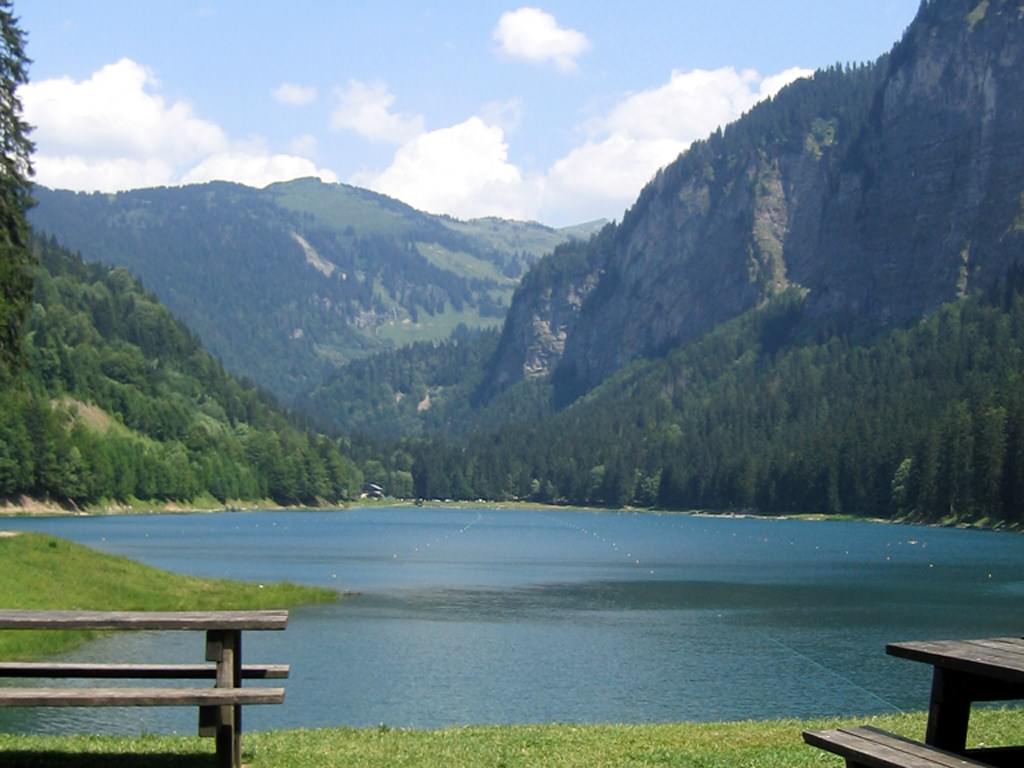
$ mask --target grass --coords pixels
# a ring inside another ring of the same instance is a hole
[[[443,312],[433,315],[421,311],[419,321],[415,323],[389,322],[376,327],[373,332],[376,337],[390,341],[399,347],[407,346],[420,341],[438,341],[448,338],[460,322],[471,328],[488,328],[498,326],[502,322],[500,318],[482,317],[474,306],[460,312],[455,310],[448,304]]]
[[[984,19],[987,13],[989,5],[989,0],[981,0],[975,8],[970,12],[966,18],[969,28],[972,32],[977,23]]]
[[[336,591],[284,583],[259,584],[198,578],[171,573],[147,566],[122,557],[100,553],[69,541],[38,533],[23,533],[0,537],[0,606],[12,609],[173,610],[210,610],[283,608],[299,604],[333,601],[338,597]],[[93,632],[0,630],[0,658],[7,660],[35,658],[67,651],[96,636]]]
[[[345,728],[248,733],[243,736],[243,758],[254,768],[489,768],[723,768],[842,768],[841,759],[803,744],[801,730],[867,723],[914,738],[922,736],[926,717],[920,713],[869,718],[853,718],[808,721],[788,720],[727,723],[635,725],[547,725],[468,727],[427,731]],[[8,768],[53,768],[69,764],[69,754],[75,754],[72,765],[123,768],[199,765],[198,756],[212,756],[212,743],[197,738],[150,736],[135,738],[83,736],[79,737],[23,736],[0,734],[0,757]],[[1009,709],[978,711],[972,720],[971,745],[1024,744],[1024,711]]]
[[[553,251],[556,246],[570,238],[570,231],[555,230],[534,222],[523,222],[507,220],[492,217],[467,221],[448,220],[444,223],[451,229],[470,236],[478,238],[497,250],[521,252],[525,251],[537,258]]]
[[[123,435],[136,434],[114,418],[106,411],[98,406],[69,396],[65,396],[53,401],[53,405],[64,408],[72,417],[76,424],[81,424],[99,434],[104,435],[113,430],[116,434]]]
[[[315,180],[306,180],[275,186],[273,193],[277,203],[290,210],[313,215],[320,222],[341,232],[351,224],[357,225],[360,235],[379,233],[402,235],[414,226],[403,210],[388,209],[373,193],[342,185],[325,185]]]
[[[465,252],[451,250],[436,243],[420,242],[416,244],[420,253],[433,265],[457,275],[491,281],[500,285],[510,286],[505,297],[506,301],[511,297],[512,289],[517,281],[507,277],[500,272],[495,264],[489,262]]]

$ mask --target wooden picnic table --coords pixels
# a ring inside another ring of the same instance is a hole
[[[989,639],[899,642],[886,645],[887,654],[929,664],[934,668],[925,743],[944,750],[961,754],[991,765],[1024,765],[1024,746],[967,750],[966,745],[971,706],[975,702],[1024,700],[1024,637],[1002,637]]]
[[[200,735],[215,737],[218,764],[226,768],[238,768],[240,762],[241,706],[247,704],[281,703],[285,695],[282,688],[256,688],[240,690],[243,678],[282,678],[288,675],[287,665],[242,665],[242,632],[250,630],[285,630],[289,616],[287,610],[150,612],[146,611],[78,611],[0,610],[0,630],[205,631],[206,661],[215,663],[210,666],[191,664],[89,664],[34,662],[6,662],[0,665],[0,677],[192,679],[206,677],[215,679],[214,688],[32,688],[22,689],[0,688],[0,706],[199,706]]]
[[[804,731],[803,738],[808,744],[842,756],[848,768],[1021,768],[1024,764],[1024,745],[967,749],[966,744],[971,706],[973,702],[1024,700],[1024,638],[1003,637],[989,639],[899,642],[888,644],[885,650],[891,655],[933,665],[933,676],[925,741],[919,742],[869,726]]]

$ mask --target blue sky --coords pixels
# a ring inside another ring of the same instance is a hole
[[[487,2],[228,1],[15,0],[15,11],[27,33],[32,82],[21,92],[27,118],[35,127],[37,181],[54,187],[108,191],[224,178],[256,186],[308,174],[376,189],[423,209],[463,217],[497,215],[563,225],[600,217],[619,218],[651,175],[689,145],[796,77],[831,63],[870,61],[889,49],[912,19],[919,0],[747,1],[636,0],[632,3],[546,2],[533,5]]]

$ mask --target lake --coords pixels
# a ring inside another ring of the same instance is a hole
[[[44,531],[173,571],[262,582],[285,579],[359,593],[336,604],[294,609],[287,632],[246,635],[246,660],[291,663],[285,706],[247,708],[245,729],[387,724],[398,727],[435,727],[453,724],[713,720],[872,713],[924,708],[930,682],[930,668],[884,655],[886,641],[1024,634],[1024,535],[850,522],[821,522],[608,512],[377,507],[327,512],[264,512],[2,520],[0,529]],[[0,727],[14,731],[195,732],[195,710],[70,710],[0,712]],[[202,637],[194,633],[112,634],[70,657],[85,660],[196,661],[202,656]]]

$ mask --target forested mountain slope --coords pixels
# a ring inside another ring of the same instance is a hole
[[[339,501],[359,494],[363,477],[334,441],[300,430],[268,397],[234,379],[201,346],[198,340],[124,269],[85,263],[45,237],[32,243],[37,264],[33,302],[22,332],[22,364],[14,371],[0,364],[0,497],[27,495],[83,504],[138,499],[164,501],[273,499],[280,503]]]
[[[657,360],[637,361],[567,408],[550,417],[478,432],[461,444],[440,438],[407,442],[417,494],[433,498],[519,498],[580,504],[656,506],[669,509],[750,509],[764,512],[839,513],[932,521],[980,521],[1024,525],[1024,279],[1015,271],[989,293],[952,303],[909,329],[892,330],[866,344],[834,336],[810,341],[799,336],[808,308],[800,292],[792,291],[715,329],[700,341]],[[507,398],[526,387],[526,398],[537,383],[523,382],[501,396]]]
[[[654,355],[695,340],[718,325],[790,289],[807,292],[806,322],[864,336],[908,323],[977,288],[991,287],[1021,255],[1024,238],[1024,17],[1016,0],[926,0],[902,40],[874,65],[832,68],[793,84],[722,131],[697,144],[656,176],[618,226],[613,226],[585,247],[563,246],[523,282],[516,295],[483,391],[491,394],[523,378],[553,375],[561,403],[569,402],[635,358]]]
[[[497,326],[503,318],[512,292],[525,267],[566,239],[584,237],[600,223],[560,232],[534,223],[487,219],[465,222],[426,214],[390,198],[350,186],[303,179],[258,189],[220,182],[176,188],[136,190],[114,194],[85,194],[36,188],[37,206],[28,213],[33,226],[90,260],[128,268],[193,330],[230,371],[244,375],[288,401],[317,386],[328,373],[344,362],[393,346],[444,338],[460,323],[473,327]]]
[[[391,439],[434,432],[459,433],[471,428],[471,399],[482,378],[485,363],[493,353],[497,342],[497,330],[471,330],[459,326],[448,340],[441,342],[421,342],[396,350],[379,353],[345,365],[326,379],[324,383],[297,399],[296,408],[321,425],[348,434],[372,435],[376,439]]]

